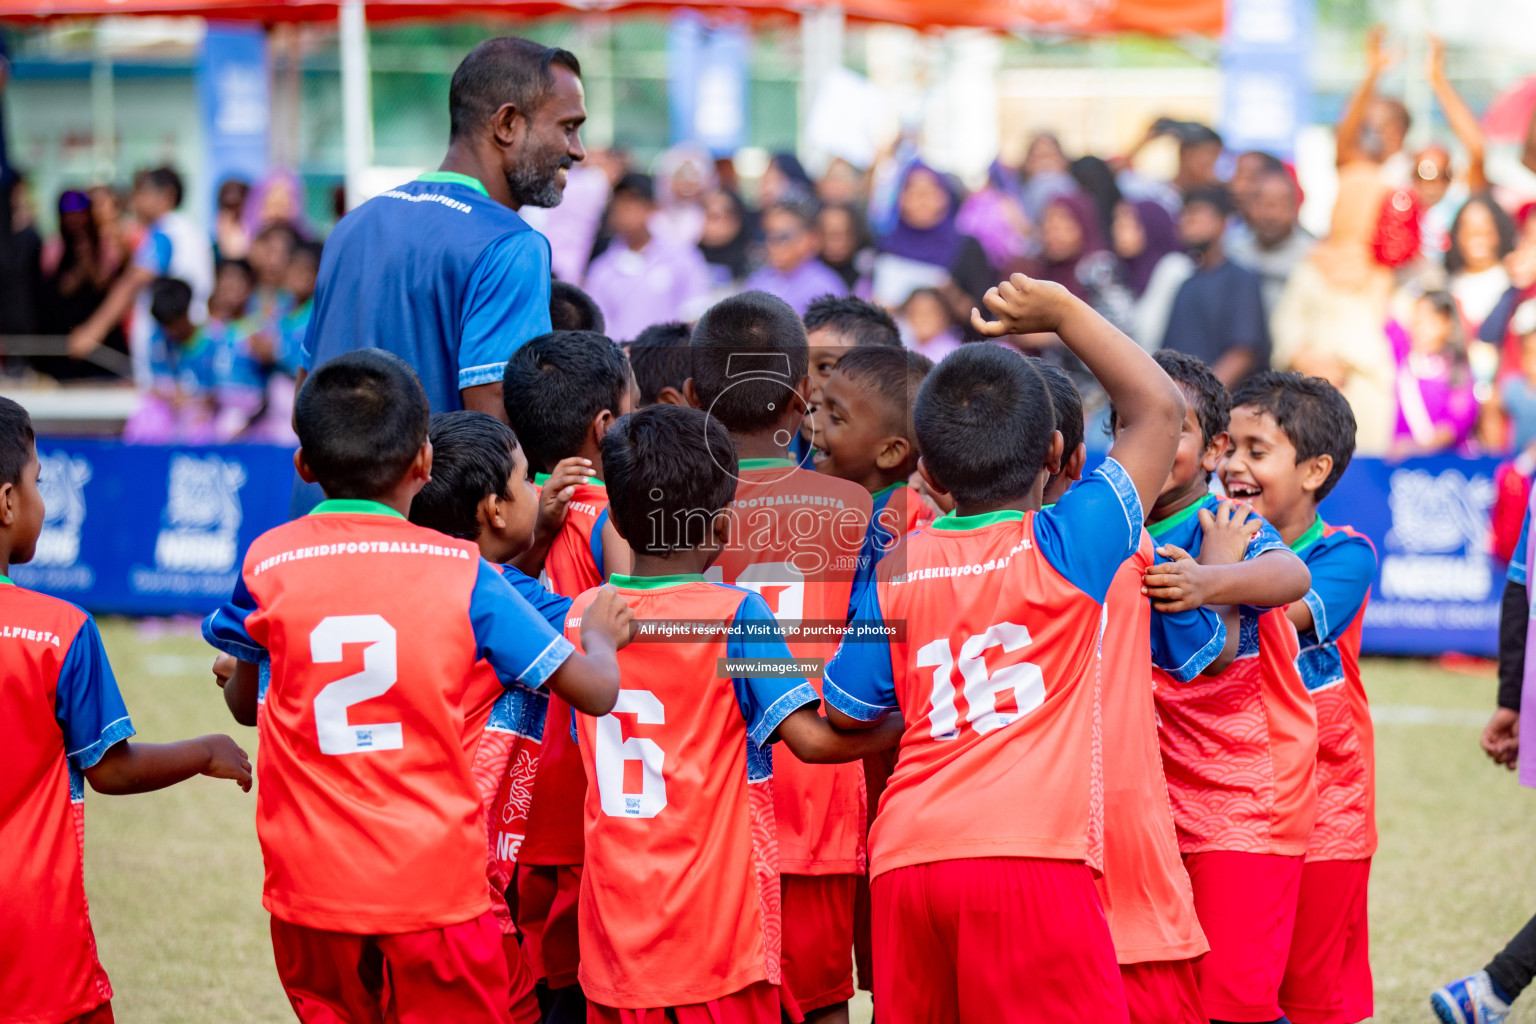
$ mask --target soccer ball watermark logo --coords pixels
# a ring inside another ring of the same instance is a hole
[[[789,355],[781,352],[740,352],[728,354],[726,376],[729,382],[705,412],[713,419],[715,406],[738,388],[751,393],[752,400],[763,402],[768,413],[780,413],[787,406],[804,405],[804,400],[795,387],[800,382],[792,376]],[[775,444],[788,448],[795,439],[795,431],[784,427],[773,438]],[[806,411],[805,426],[814,433],[816,424],[814,411]],[[776,482],[788,478],[796,468],[792,466],[785,468],[782,475],[764,482]],[[724,469],[722,454],[711,447],[710,452],[717,465]],[[709,444],[707,431],[704,440]]]
[[[174,572],[225,573],[234,568],[238,552],[237,536],[243,517],[239,493],[247,478],[244,467],[238,462],[228,461],[216,455],[200,456],[177,454],[171,458],[168,479],[168,496],[163,518],[164,524],[157,538],[155,559],[158,570]]]
[[[39,488],[45,507],[44,524],[31,565],[40,568],[73,566],[79,558],[83,523],[86,517],[85,486],[92,478],[92,466],[87,460],[62,451],[40,454],[39,459],[41,465]]]

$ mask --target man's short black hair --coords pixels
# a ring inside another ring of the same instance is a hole
[[[618,413],[632,376],[624,352],[605,335],[589,331],[556,331],[534,338],[514,351],[506,366],[503,383],[503,400],[507,418],[522,444],[532,469],[548,473],[561,460],[578,454],[592,420],[605,409]]]
[[[184,193],[183,183],[180,175],[174,168],[165,165],[140,171],[134,180],[137,187],[149,187],[157,190],[172,192],[173,207],[180,207]]]
[[[550,315],[552,330],[568,330],[591,331],[601,334],[606,333],[606,322],[601,310],[589,294],[574,284],[558,279],[551,279]]]
[[[412,500],[410,521],[460,539],[476,540],[481,530],[477,506],[488,496],[509,497],[508,487],[516,467],[514,453],[519,443],[511,428],[495,417],[478,411],[462,410],[433,415],[427,435],[433,446],[432,478]]]
[[[1223,217],[1230,216],[1234,209],[1232,197],[1228,189],[1222,185],[1208,185],[1194,188],[1185,194],[1183,202],[1184,209],[1199,204],[1211,206]]]
[[[658,404],[618,419],[601,442],[603,466],[613,525],[636,553],[657,555],[689,550],[709,541],[713,518],[732,501],[736,488],[737,460],[729,435],[719,421],[696,409]]]
[[[707,412],[720,419],[730,433],[747,434],[769,428],[782,418],[785,401],[797,401],[790,393],[806,375],[809,359],[805,330],[794,310],[781,299],[759,291],[749,291],[724,299],[708,310],[695,325],[691,340],[692,365],[691,372],[695,393]]]
[[[905,437],[915,445],[916,437],[912,413],[916,397],[923,383],[934,367],[933,362],[923,355],[905,348],[891,348],[884,346],[863,346],[846,352],[837,363],[835,371],[861,387],[885,411],[886,429],[891,433]]]
[[[918,442],[927,469],[961,505],[999,505],[1029,494],[1044,463],[1055,428],[1055,415],[1047,384],[1032,360],[995,345],[964,345],[935,366],[919,391],[913,414]]]
[[[1326,498],[1342,476],[1354,453],[1356,440],[1356,420],[1347,399],[1326,379],[1293,372],[1263,371],[1250,377],[1236,389],[1231,400],[1232,408],[1249,407],[1271,416],[1295,447],[1298,463],[1325,453],[1333,458],[1332,470],[1314,497],[1319,502]]]
[[[1084,441],[1085,429],[1081,394],[1071,378],[1061,367],[1039,359],[1035,364],[1045,381],[1050,393],[1056,417],[1055,429],[1063,435],[1063,458],[1069,458]]]
[[[530,115],[540,107],[553,89],[555,81],[553,68],[556,64],[565,67],[579,78],[581,73],[580,63],[573,53],[518,37],[505,36],[486,40],[474,48],[461,62],[452,76],[449,95],[450,138],[455,139],[484,130],[489,120],[501,106],[511,104],[523,115]]]
[[[168,325],[176,323],[188,316],[192,299],[192,290],[188,283],[178,278],[162,277],[154,280],[150,286],[150,302],[149,309],[151,317],[157,324]]]
[[[316,241],[301,241],[294,247],[292,259],[306,258],[311,260],[318,269],[323,255],[323,243]]]
[[[763,212],[764,217],[773,212],[781,212],[797,218],[805,230],[814,229],[820,209],[819,204],[812,198],[792,192],[769,205]]]
[[[614,186],[612,193],[613,198],[627,197],[639,199],[645,202],[650,203],[655,201],[655,187],[653,179],[647,174],[632,171],[624,174]]]
[[[35,434],[29,414],[20,404],[8,398],[0,397],[0,484],[19,484],[22,472],[32,456],[35,445]]]
[[[687,324],[679,322],[651,325],[629,344],[629,359],[639,391],[639,403],[642,407],[657,404],[662,389],[671,387],[681,392],[691,372],[691,330]]]
[[[294,419],[304,459],[329,499],[373,499],[385,494],[401,479],[427,439],[430,408],[423,387],[412,368],[396,355],[380,349],[361,349],[343,354],[319,366],[308,376],[296,399]]]
[[[837,296],[828,294],[813,301],[808,307],[803,319],[807,334],[826,327],[853,340],[856,346],[875,345],[898,347],[902,345],[899,329],[890,313],[882,307],[852,296]]]

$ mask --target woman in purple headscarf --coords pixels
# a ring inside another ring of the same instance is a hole
[[[899,307],[914,290],[923,287],[940,287],[957,314],[967,322],[972,308],[980,305],[983,294],[999,280],[979,241],[957,228],[956,220],[960,205],[958,190],[940,174],[919,161],[907,169],[898,197],[897,226],[881,241],[873,272],[873,298],[889,308]]]
[[[1193,263],[1184,251],[1173,218],[1161,204],[1148,200],[1134,202],[1122,201],[1115,208],[1113,220],[1113,245],[1118,261],[1119,278],[1129,292],[1132,302],[1128,334],[1150,352],[1160,347],[1166,330],[1173,300],[1182,284],[1193,273]]]

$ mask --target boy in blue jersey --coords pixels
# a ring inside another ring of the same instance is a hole
[[[881,307],[856,297],[829,294],[813,301],[802,316],[808,341],[810,388],[808,394],[806,419],[790,446],[790,456],[800,465],[807,465],[812,452],[812,436],[824,395],[824,388],[840,358],[848,351],[857,347],[870,346],[902,348],[900,331],[890,313]]]
[[[1156,693],[1162,751],[1179,840],[1210,951],[1195,967],[1201,1000],[1212,1019],[1267,1021],[1280,1017],[1279,990],[1293,930],[1302,865],[1316,811],[1317,719],[1296,667],[1296,632],[1284,618],[1284,607],[1304,597],[1311,580],[1306,567],[1268,523],[1260,526],[1239,563],[1202,565],[1205,536],[1230,514],[1209,490],[1209,481],[1228,445],[1230,397],[1211,369],[1194,357],[1164,349],[1154,359],[1180,386],[1190,406],[1180,431],[1178,456],[1146,525],[1167,561],[1151,566],[1144,580],[1155,610],[1166,613],[1204,606],[1239,606],[1236,660],[1217,676],[1202,675],[1183,682],[1160,677]]]
[[[111,1024],[111,986],[97,956],[84,887],[82,858],[85,782],[98,793],[123,794],[155,791],[201,774],[234,780],[248,791],[252,782],[248,758],[229,736],[217,735],[164,744],[129,742],[135,732],[92,617],[69,603],[16,586],[8,576],[9,567],[32,559],[44,523],[44,503],[38,484],[40,469],[30,417],[16,402],[0,397],[0,817],[7,839],[0,845],[0,1023],[25,1024],[41,1021]]]
[[[1355,421],[1346,399],[1325,379],[1268,371],[1251,376],[1234,394],[1230,425],[1231,444],[1220,465],[1221,480],[1229,496],[1249,503],[1308,565],[1312,583],[1304,599],[1289,606],[1286,613],[1300,634],[1298,668],[1315,707],[1318,722],[1317,813],[1300,881],[1296,924],[1280,994],[1280,1005],[1293,1024],[1349,1024],[1372,1016],[1372,987],[1368,955],[1366,891],[1371,858],[1376,848],[1373,730],[1359,666],[1360,631],[1377,561],[1370,540],[1348,528],[1328,525],[1318,515],[1318,506],[1342,476],[1354,452]]]

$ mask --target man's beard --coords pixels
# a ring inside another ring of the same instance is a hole
[[[524,161],[518,166],[506,172],[506,179],[512,198],[517,205],[549,208],[559,205],[563,197],[563,187],[559,179],[559,171],[571,167],[573,162],[568,155],[561,154],[556,160],[536,164],[531,161]]]

